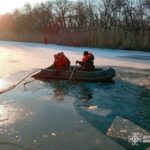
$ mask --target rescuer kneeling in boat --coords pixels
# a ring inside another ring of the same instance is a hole
[[[59,53],[54,55],[55,60],[54,61],[54,65],[53,66],[56,71],[61,71],[68,70],[70,66],[70,62],[68,58],[65,56],[63,52],[61,52]]]
[[[95,70],[94,63],[94,55],[93,54],[88,52],[89,51],[84,51],[82,61],[78,61],[77,59],[76,63],[80,64],[81,68],[80,66],[79,70],[88,71],[94,71]]]

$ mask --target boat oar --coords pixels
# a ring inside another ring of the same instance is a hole
[[[69,80],[71,80],[74,73],[77,67],[77,63],[74,67],[72,72],[69,78]]]

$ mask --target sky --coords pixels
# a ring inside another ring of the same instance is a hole
[[[2,15],[6,13],[12,12],[16,9],[18,8],[18,9],[23,7],[24,5],[24,4],[28,3],[32,5],[33,6],[36,4],[43,2],[49,1],[47,0],[0,0],[0,15]],[[100,0],[91,0],[93,2],[98,1]],[[75,1],[77,0],[73,0],[71,1]],[[51,1],[53,0],[48,0]]]
[[[8,12],[11,12],[17,8],[19,8],[23,7],[25,3],[29,3],[33,5],[41,2],[45,2],[47,0],[0,0],[0,14],[4,14]]]

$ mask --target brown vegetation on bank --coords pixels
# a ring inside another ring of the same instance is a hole
[[[108,48],[132,49],[137,50],[150,50],[150,0],[103,0],[94,3],[91,0],[74,2],[65,0],[56,0],[52,2],[48,1],[37,5],[33,7],[29,4],[24,5],[23,9],[16,10],[12,13],[7,14],[0,16],[0,40],[9,40],[18,41],[48,43],[77,46],[95,47]]]

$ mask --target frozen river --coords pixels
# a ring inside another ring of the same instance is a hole
[[[63,51],[71,61],[72,65],[76,63],[74,62],[81,59],[83,51],[86,50],[91,51],[95,56],[95,66],[105,66],[103,67],[113,66],[116,70],[117,74],[115,78],[115,83],[70,83],[66,81],[52,81],[50,82],[36,81],[29,84],[24,88],[23,83],[14,89],[6,93],[0,95],[0,150],[14,150],[31,149],[47,150],[51,149],[60,150],[112,150],[127,149],[146,150],[150,143],[144,143],[140,142],[139,145],[133,146],[131,141],[127,138],[134,133],[139,132],[142,136],[149,135],[150,127],[150,104],[149,100],[150,96],[150,53],[146,52],[101,49],[91,48],[82,48],[41,44],[0,41],[0,89],[3,90],[14,84],[32,72],[37,69],[44,68],[52,64],[54,59],[53,55],[58,52]],[[26,82],[32,80],[31,76],[23,82]]]

